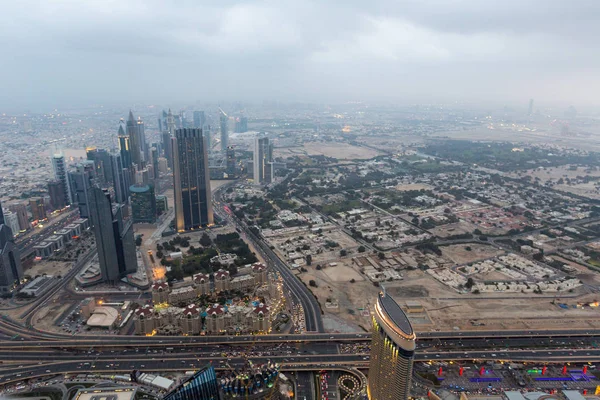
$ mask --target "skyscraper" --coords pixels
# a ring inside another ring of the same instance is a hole
[[[122,161],[122,157],[121,153],[110,153],[110,158],[113,186],[115,194],[115,202],[123,204],[127,203],[129,194],[128,191],[129,185],[127,185],[128,179],[125,177],[129,175],[129,171],[123,167]]]
[[[368,390],[369,398],[373,400],[406,400],[410,395],[412,371],[416,337],[410,322],[406,315],[394,299],[383,290],[378,296],[373,319],[373,329],[371,346],[370,363],[368,378]]]
[[[18,247],[14,244],[13,234],[11,230],[7,225],[1,224],[0,227],[0,292],[7,292],[11,291],[15,284],[19,284],[23,277],[23,274]]]
[[[89,194],[91,187],[91,173],[83,167],[79,167],[77,171],[72,171],[68,173],[70,183],[73,193],[74,203],[76,203],[79,209],[80,217],[83,218],[90,218],[89,201]]]
[[[186,128],[176,130],[175,135],[172,139],[173,159],[173,173],[176,229],[180,232],[201,227],[213,223],[213,217],[207,151],[201,129],[194,129]]]
[[[51,206],[53,210],[58,210],[62,209],[66,207],[64,190],[62,182],[57,180],[52,181],[48,182],[48,191],[49,193]]]
[[[120,124],[118,133],[119,149],[121,157],[123,168],[127,168],[127,169],[131,168],[132,164],[131,157],[131,151],[130,140],[129,136],[125,134],[122,124],[121,126]]]
[[[147,185],[138,184],[130,186],[131,202],[133,223],[154,223],[156,220],[156,200],[154,188],[152,185]]]
[[[0,205],[0,225],[5,224],[5,219],[1,204]]]
[[[164,396],[162,400],[219,400],[220,398],[216,374],[213,365],[207,365],[207,366],[199,370],[188,379],[177,386]]]
[[[75,199],[72,199],[71,192],[70,183],[68,178],[66,166],[63,154],[55,154],[52,158],[52,163],[54,175],[54,179],[60,181],[63,186],[63,190],[65,197],[65,204],[68,205],[73,203]]]
[[[235,149],[231,146],[227,148],[226,159],[226,172],[228,176],[228,178],[232,178],[236,176],[236,164]]]
[[[221,144],[221,152],[223,155],[226,151],[228,146],[228,117],[222,109],[219,109],[220,113],[220,122]]]
[[[95,176],[101,180],[104,184],[108,185],[112,185],[112,178],[113,180],[112,172],[112,168],[110,160],[110,154],[107,150],[103,149],[99,149],[94,147],[86,148],[87,159],[94,162],[95,172]]]
[[[175,119],[170,108],[166,117],[166,132],[162,136],[163,147],[164,151],[164,155],[167,160],[168,167],[173,169],[172,151],[171,138],[174,136],[176,128],[175,123]]]
[[[253,179],[255,184],[271,183],[273,174],[272,167],[272,160],[273,149],[272,144],[266,136],[257,135],[255,139],[255,145],[253,157]]]
[[[194,111],[193,114],[193,123],[195,128],[203,128],[205,123],[205,115],[204,111]]]
[[[132,222],[123,220],[121,205],[117,205],[113,208],[108,191],[102,189],[94,185],[90,189],[89,203],[90,215],[94,230],[102,280],[116,285],[126,274],[136,272],[137,266],[136,251],[134,243]]]
[[[136,121],[131,110],[130,110],[127,122],[126,123],[126,133],[129,139],[131,162],[137,166],[137,168],[142,168],[142,155],[143,145],[142,141],[143,131],[143,123],[140,121]]]
[[[153,174],[153,179],[156,180],[159,178],[159,158],[157,146],[153,146],[150,150],[151,160],[152,160]]]
[[[530,99],[529,103],[528,114],[530,117],[533,114],[534,100],[535,99]]]

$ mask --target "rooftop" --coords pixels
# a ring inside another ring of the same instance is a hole
[[[134,400],[137,388],[133,387],[104,387],[106,388],[101,388],[79,389],[73,399],[76,400]]]
[[[391,321],[393,323],[404,333],[407,335],[413,335],[413,329],[408,318],[404,312],[401,308],[392,297],[388,295],[385,291],[381,291],[378,296],[379,302],[381,305],[382,310]]]

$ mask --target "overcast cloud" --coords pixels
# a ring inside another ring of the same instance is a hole
[[[0,0],[0,94],[0,107],[8,109],[136,102],[153,103],[242,100],[259,102],[266,99],[336,102],[349,100],[415,102],[460,100],[490,102],[527,102],[530,97],[550,103],[596,104],[600,87],[600,53],[597,49],[600,35],[600,0],[318,0],[237,1],[177,0],[167,1],[117,0],[10,1]]]

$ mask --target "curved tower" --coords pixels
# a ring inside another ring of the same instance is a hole
[[[383,290],[378,296],[373,317],[373,329],[368,380],[368,391],[370,400],[406,400],[410,395],[412,371],[416,337],[409,320],[404,312],[392,297]]]

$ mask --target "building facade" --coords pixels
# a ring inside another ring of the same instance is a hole
[[[235,151],[234,147],[230,146],[227,148],[226,159],[226,171],[228,178],[232,178],[236,177],[237,173],[237,169],[236,167],[237,165],[236,160]]]
[[[154,223],[156,220],[156,199],[153,185],[145,185],[139,184],[130,186],[129,190],[131,199],[131,203],[133,222],[136,223]]]
[[[12,231],[7,225],[1,224],[0,227],[0,292],[6,293],[12,291],[13,288],[20,283],[23,277],[23,272],[18,248],[14,242]]]
[[[228,132],[228,124],[229,118],[221,109],[220,111],[220,124],[221,144],[220,142],[221,149],[221,153],[225,153],[229,145],[228,142],[229,137]]]
[[[46,219],[46,207],[45,209],[44,199],[39,197],[35,197],[37,198],[31,198],[29,202],[33,220],[42,220]]]
[[[63,154],[55,154],[52,158],[52,164],[54,175],[54,179],[60,181],[62,185],[65,198],[64,200],[66,205],[72,204],[73,200],[71,196],[70,182],[68,178],[67,170]]]
[[[63,184],[60,180],[54,180],[49,182],[48,183],[48,191],[50,198],[50,203],[53,210],[58,210],[62,209],[66,207],[66,197],[64,193]]]
[[[89,205],[91,221],[93,223],[101,275],[103,281],[115,284],[128,274],[137,271],[137,262],[133,228],[131,221],[123,221],[122,206],[116,206],[114,210],[110,199],[110,194],[105,190],[93,186],[90,191]]]
[[[268,137],[258,136],[255,139],[255,145],[253,157],[253,179],[255,184],[272,183],[272,160],[273,148]]]
[[[219,400],[220,398],[216,374],[213,365],[208,365],[198,371],[188,379],[184,381],[164,396],[162,400]]]
[[[369,399],[376,400],[406,400],[410,395],[412,371],[416,336],[409,320],[404,312],[392,297],[383,290],[378,296],[373,317],[373,329],[371,346],[370,363],[368,378],[368,391]]]
[[[194,229],[213,224],[213,216],[207,151],[201,129],[186,128],[176,130],[175,136],[171,139],[173,154],[173,169],[175,212],[176,229],[180,232]]]

